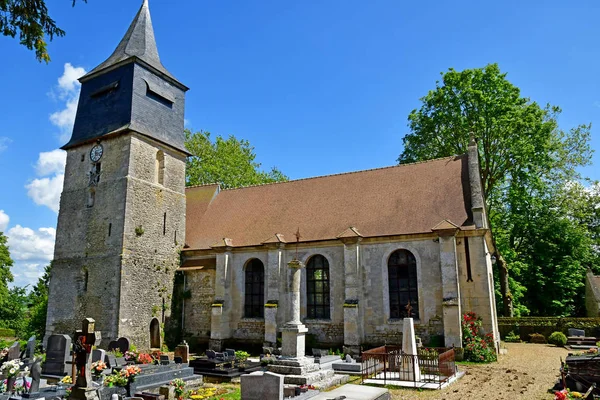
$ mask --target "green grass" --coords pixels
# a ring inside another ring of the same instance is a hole
[[[239,387],[234,389],[234,391],[226,394],[218,395],[214,396],[207,400],[222,400],[220,399],[227,400],[240,400],[241,398],[241,390]]]

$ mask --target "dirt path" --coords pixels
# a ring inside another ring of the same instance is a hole
[[[466,375],[446,389],[439,391],[420,391],[401,389],[390,390],[393,399],[442,399],[446,400],[477,399],[554,399],[553,395],[547,392],[549,388],[553,386],[559,376],[560,358],[565,358],[568,352],[566,349],[548,345],[517,343],[507,343],[508,354],[501,355],[497,363],[481,365],[463,365],[458,368],[466,371]]]

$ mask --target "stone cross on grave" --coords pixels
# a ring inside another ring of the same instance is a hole
[[[77,387],[84,388],[91,387],[92,378],[91,373],[92,356],[91,358],[92,346],[99,345],[101,338],[101,333],[98,331],[94,331],[95,327],[95,320],[91,318],[85,318],[82,323],[82,328],[81,332],[76,332],[75,337],[74,350],[76,370],[76,379],[75,386]]]
[[[413,307],[411,305],[410,300],[405,307],[405,308],[407,312],[407,317],[410,318],[412,317],[412,313]]]

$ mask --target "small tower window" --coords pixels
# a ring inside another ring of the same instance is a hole
[[[159,185],[164,185],[164,179],[165,159],[164,154],[162,151],[158,151],[156,155],[155,169],[156,181]]]
[[[163,216],[163,235],[166,235],[166,225],[167,217],[167,213],[165,212]]]
[[[90,188],[88,193],[88,197],[87,206],[89,208],[94,206],[95,200],[95,188]]]
[[[108,235],[110,238],[111,234],[112,228],[112,223],[109,223],[108,230]]]

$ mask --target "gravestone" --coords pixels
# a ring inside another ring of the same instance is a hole
[[[130,350],[130,341],[129,339],[125,337],[122,337],[117,340],[117,344],[120,352],[124,354],[128,351]]]
[[[166,386],[161,386],[159,389],[159,394],[164,396],[165,400],[175,400],[175,389],[174,387],[169,385],[164,385]]]
[[[189,361],[189,345],[184,341],[183,343],[178,345],[175,349],[174,352],[174,356],[177,357],[181,357],[183,363],[188,363]]]
[[[104,361],[106,354],[105,350],[101,349],[94,349],[92,352],[92,362],[100,361]]]
[[[174,358],[174,363],[177,364],[182,364],[183,362],[183,361],[182,357],[176,356]]]
[[[115,350],[119,350],[120,352],[120,348],[118,342],[119,341],[114,340],[112,341],[110,341],[108,347],[108,351],[110,352]]]
[[[161,331],[160,324],[157,318],[153,318],[150,325],[150,347],[160,349],[161,347]]]
[[[160,355],[160,364],[163,365],[168,365],[170,364],[170,360],[168,355]]]
[[[569,328],[568,331],[568,336],[573,337],[584,337],[585,335],[585,331],[580,329]]]
[[[117,360],[116,356],[112,353],[107,353],[105,356],[104,361],[108,368],[112,368],[117,367],[119,366]]]
[[[284,392],[284,377],[285,376],[269,372],[256,371],[250,374],[241,376],[241,400],[262,400],[266,399],[273,400],[283,400]]]
[[[27,343],[27,345],[25,353],[25,359],[29,360],[33,360],[35,352],[36,343],[36,339],[35,335],[31,337],[30,337]]]
[[[7,361],[18,359],[20,356],[20,343],[16,340],[10,347],[8,350],[8,356]]]
[[[70,373],[69,367],[65,362],[70,359],[71,338],[67,335],[51,335],[48,340],[47,346],[46,359],[43,369],[43,374],[50,375],[63,376]]]

